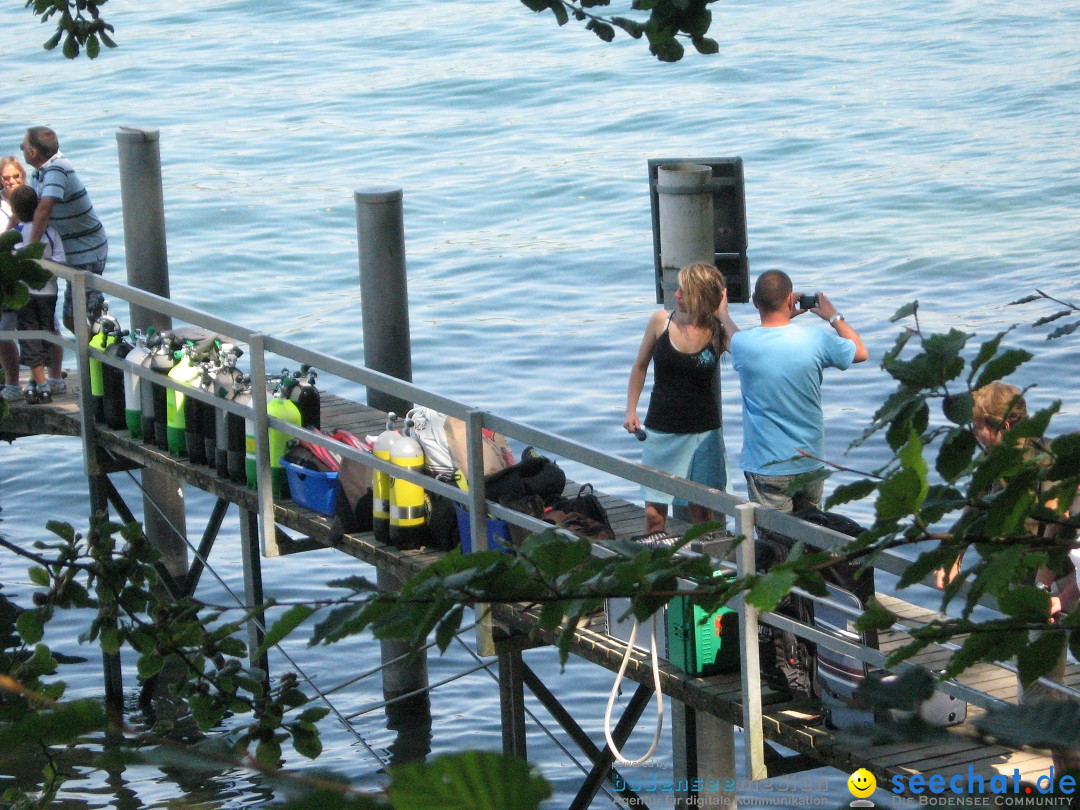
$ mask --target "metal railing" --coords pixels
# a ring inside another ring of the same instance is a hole
[[[272,428],[295,438],[318,444],[376,470],[406,480],[468,508],[474,550],[487,549],[487,514],[534,532],[552,528],[549,523],[485,500],[482,429],[489,429],[546,452],[632,483],[653,488],[734,518],[738,535],[753,537],[758,527],[831,552],[843,548],[851,538],[745,500],[621,458],[573,440],[465,404],[401,380],[320,352],[314,351],[106,278],[47,262],[58,277],[72,282],[76,340],[42,332],[0,332],[0,338],[35,337],[74,349],[77,361],[86,475],[101,474],[96,453],[92,452],[95,430],[89,364],[90,358],[254,422],[258,513],[263,555],[276,556],[281,553],[276,534],[268,430]],[[267,414],[267,355],[306,364],[328,375],[431,408],[462,420],[466,426],[468,491],[395,465]],[[248,406],[214,396],[212,392],[188,386],[150,369],[134,365],[90,347],[86,311],[86,290],[93,288],[108,296],[208,330],[249,348],[252,404]],[[740,597],[738,602],[747,772],[752,779],[765,777],[758,635],[759,620],[883,669],[886,656],[876,649],[850,643],[774,612],[762,615]],[[994,697],[954,681],[939,684],[942,691],[985,708],[1002,703]],[[880,552],[872,559],[873,567],[900,576],[911,561],[891,552]],[[735,565],[739,576],[756,572],[754,543],[740,543]],[[1075,698],[1080,692],[1065,689]],[[821,599],[799,591],[806,598]]]

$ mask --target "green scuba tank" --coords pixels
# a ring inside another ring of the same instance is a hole
[[[289,492],[285,469],[281,464],[281,460],[287,451],[287,445],[290,435],[270,427],[269,432],[269,442],[273,491],[275,497],[289,497]],[[273,398],[268,402],[267,409],[268,415],[282,420],[297,426],[301,426],[301,414],[296,405],[286,397],[284,392],[280,387],[275,390]]]
[[[182,391],[168,389],[166,396],[167,416],[167,439],[169,452],[176,457],[188,457],[187,436],[187,425],[185,403],[187,398]],[[177,362],[168,373],[171,380],[189,386],[196,386],[201,376],[201,369],[192,361],[191,352],[187,350],[179,350],[173,354]]]

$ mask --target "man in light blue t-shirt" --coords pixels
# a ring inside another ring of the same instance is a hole
[[[783,271],[771,270],[762,274],[756,282],[753,302],[759,311],[761,326],[732,334],[730,348],[734,367],[740,377],[743,408],[743,443],[740,461],[747,481],[749,498],[765,506],[787,512],[820,506],[823,493],[822,480],[791,494],[785,491],[795,477],[824,467],[824,425],[820,391],[824,368],[834,367],[842,370],[869,357],[861,338],[822,292],[816,293],[816,301],[805,301],[808,307],[799,309],[791,280]],[[790,323],[793,317],[811,311],[830,324],[832,330],[799,327]]]

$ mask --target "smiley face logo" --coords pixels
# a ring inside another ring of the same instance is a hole
[[[851,774],[848,780],[848,787],[851,794],[857,798],[866,798],[873,794],[876,789],[876,779],[873,774],[863,767]]]

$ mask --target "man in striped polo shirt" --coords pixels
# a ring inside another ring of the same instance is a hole
[[[107,238],[103,225],[95,212],[88,193],[71,163],[59,150],[58,137],[49,127],[37,126],[28,129],[21,146],[26,161],[35,168],[29,182],[39,196],[29,239],[30,244],[39,240],[48,225],[54,226],[60,235],[69,266],[100,275],[105,267],[108,249]],[[53,345],[49,366],[49,387],[55,393],[61,393],[67,388],[60,378],[63,348]],[[88,318],[92,323],[100,318],[104,298],[99,290],[87,290]],[[73,331],[74,325],[70,282],[65,289],[62,313],[64,326]]]
[[[54,131],[47,127],[33,127],[28,129],[22,143],[22,150],[27,160],[35,169],[29,181],[40,197],[35,214],[31,239],[40,238],[39,232],[44,233],[46,226],[52,224],[60,234],[70,266],[100,275],[104,270],[108,249],[107,237],[103,226],[95,212],[88,193],[71,163],[59,150],[58,140]],[[94,320],[100,315],[101,293],[92,290],[88,296],[88,305]],[[73,326],[70,287],[65,295],[64,312],[64,323],[70,330]]]

